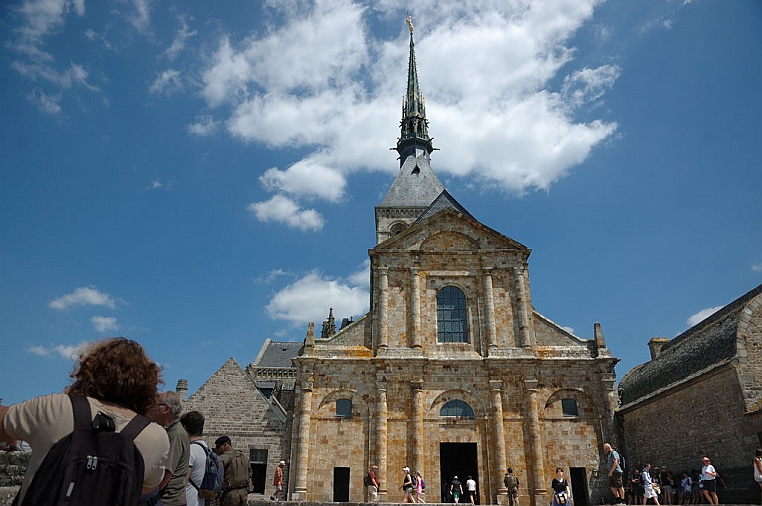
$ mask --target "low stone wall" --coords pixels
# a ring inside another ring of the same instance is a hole
[[[10,506],[22,483],[25,471],[31,454],[23,452],[0,452],[0,506]]]

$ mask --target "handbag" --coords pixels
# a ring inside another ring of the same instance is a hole
[[[657,483],[653,483],[652,486],[656,494],[661,494],[661,490],[659,485]]]
[[[558,504],[567,504],[568,500],[565,492],[560,492],[555,494],[556,502]]]

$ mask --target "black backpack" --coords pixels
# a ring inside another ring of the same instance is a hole
[[[134,444],[134,439],[150,422],[145,416],[137,415],[118,433],[112,419],[101,413],[92,419],[89,401],[84,397],[69,395],[74,413],[74,431],[53,445],[35,474],[24,498],[22,506],[84,505],[89,506],[107,505],[112,506],[137,505],[140,499],[144,475],[144,463],[141,453]],[[18,494],[13,504],[18,506]]]

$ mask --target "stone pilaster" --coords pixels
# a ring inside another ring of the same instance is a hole
[[[494,350],[497,348],[497,334],[495,320],[495,312],[493,288],[493,279],[491,273],[491,269],[483,269],[483,281],[485,302],[486,314],[486,323],[487,337],[488,355],[492,355]]]
[[[424,462],[424,403],[423,380],[411,382],[411,386],[413,394],[413,407],[412,426],[413,448],[413,454],[412,471],[419,470],[425,475]]]
[[[379,283],[379,300],[378,305],[379,315],[379,329],[378,348],[385,350],[388,348],[388,329],[389,325],[388,308],[388,269],[385,267],[378,267]]]
[[[411,324],[412,348],[418,349],[422,348],[422,337],[420,331],[420,275],[418,267],[411,267],[411,281],[410,300]]]
[[[527,409],[525,420],[529,437],[529,447],[527,452],[531,461],[528,466],[533,472],[531,478],[532,479],[533,493],[530,499],[533,506],[540,506],[548,503],[548,492],[545,486],[545,476],[543,458],[543,448],[539,425],[539,417],[537,399],[537,387],[538,383],[536,379],[529,379],[524,381],[525,387]]]
[[[526,265],[523,263],[514,269],[514,280],[517,292],[517,302],[519,322],[520,342],[520,347],[534,348],[535,344],[534,339],[534,334],[531,321],[532,311],[529,295],[528,283],[526,277]]]
[[[387,410],[387,381],[382,377],[377,380],[376,399],[375,440],[375,453],[376,458],[375,465],[379,465],[379,479],[380,483],[379,494],[379,502],[388,502],[388,478],[389,476],[387,466],[387,435],[388,431]]]
[[[492,418],[493,422],[493,443],[495,450],[493,466],[493,470],[497,483],[496,504],[503,504],[507,491],[502,480],[507,468],[506,461],[506,453],[501,389],[503,385],[503,381],[490,380]]]
[[[309,459],[309,443],[310,422],[312,407],[312,394],[314,381],[312,377],[302,382],[301,389],[302,393],[301,398],[301,403],[299,411],[299,425],[296,443],[297,449],[296,453],[297,457],[297,462],[295,476],[295,486],[292,495],[292,500],[297,501],[305,501],[307,498],[307,479]]]

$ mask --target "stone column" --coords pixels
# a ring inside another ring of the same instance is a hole
[[[385,267],[378,267],[379,279],[379,301],[378,305],[379,317],[379,334],[378,347],[385,351],[388,347],[388,269]]]
[[[388,487],[389,475],[387,467],[387,436],[388,432],[387,409],[387,382],[385,377],[377,378],[376,405],[375,438],[375,446],[376,460],[375,465],[378,465],[380,474],[379,502],[383,503],[388,502]]]
[[[298,433],[296,441],[297,451],[297,457],[295,477],[295,485],[291,499],[295,501],[306,501],[307,497],[307,478],[309,458],[309,441],[312,395],[314,381],[311,376],[308,380],[303,381],[301,388],[302,393],[299,414],[299,424]]]
[[[413,459],[411,471],[420,470],[425,475],[425,470],[423,469],[424,459],[424,426],[423,422],[424,416],[424,403],[423,380],[411,382],[411,386],[413,394],[412,436],[413,440]]]
[[[422,337],[420,331],[420,275],[418,267],[411,267],[411,285],[410,298],[411,324],[412,348],[418,349],[422,348]]]
[[[602,436],[605,440],[600,442],[599,447],[606,441],[612,444],[615,448],[619,449],[620,445],[618,438],[618,432],[615,428],[615,412],[618,406],[618,398],[616,392],[616,378],[614,373],[604,373],[601,380],[602,386],[605,396],[604,409],[602,414],[603,418]]]
[[[495,320],[494,293],[493,292],[493,279],[491,275],[491,269],[483,269],[483,282],[485,298],[486,318],[488,355],[492,355],[497,346],[497,334]]]
[[[526,266],[523,262],[520,266],[514,269],[514,277],[517,293],[517,301],[519,322],[520,340],[520,347],[526,347],[533,348],[535,343],[531,326],[531,307],[525,274],[526,270]]]
[[[493,466],[493,471],[496,478],[497,491],[496,504],[503,504],[508,491],[504,485],[502,478],[506,472],[507,467],[506,460],[507,462],[504,433],[504,425],[502,405],[502,396],[501,392],[503,381],[490,380],[490,387],[492,395],[491,403],[493,426],[493,443],[495,450]]]
[[[537,387],[538,383],[536,379],[529,379],[524,381],[525,387],[527,408],[525,417],[525,421],[529,438],[529,449],[528,453],[531,460],[529,466],[533,471],[532,475],[533,495],[530,499],[531,503],[535,506],[543,506],[548,503],[548,492],[545,486],[545,476],[543,460],[543,449],[539,426],[539,419],[537,399]]]

